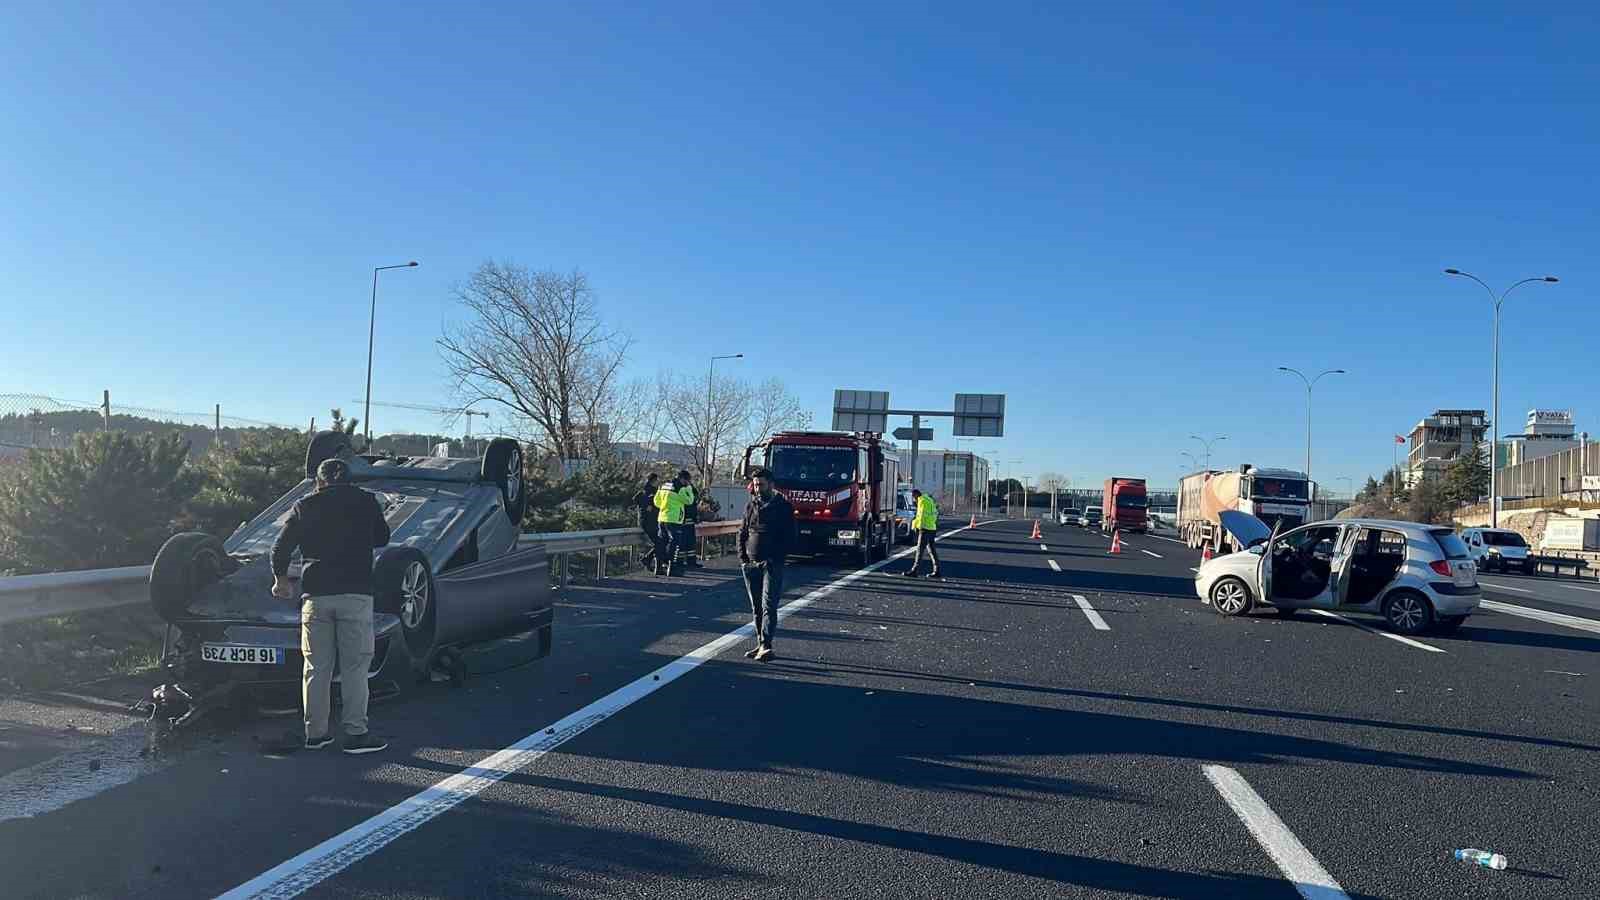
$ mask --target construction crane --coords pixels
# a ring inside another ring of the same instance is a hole
[[[371,401],[371,406],[436,413],[447,417],[444,421],[444,427],[448,428],[458,417],[465,416],[467,420],[465,436],[469,440],[472,436],[472,416],[488,418],[489,412],[471,410],[466,408],[449,408],[418,404]],[[350,401],[358,405],[366,402],[361,400]]]

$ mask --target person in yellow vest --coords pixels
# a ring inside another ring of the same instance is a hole
[[[683,554],[683,548],[693,541],[693,526],[688,526],[689,536],[685,537],[686,507],[695,502],[695,493],[690,485],[687,471],[680,471],[673,480],[664,484],[656,493],[654,502],[658,511],[658,522],[667,538],[667,555],[665,559],[658,559],[657,574],[671,577],[680,574],[679,563]]]
[[[911,527],[916,539],[916,548],[912,566],[901,574],[906,577],[916,577],[925,550],[932,566],[928,577],[938,577],[940,564],[936,551],[936,541],[938,521],[938,509],[934,499],[917,489],[913,489],[912,495],[915,506],[915,516]]]

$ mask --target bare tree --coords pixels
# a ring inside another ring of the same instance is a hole
[[[470,322],[448,329],[438,343],[463,405],[482,400],[507,407],[522,424],[525,438],[560,458],[577,458],[592,450],[605,416],[618,408],[618,375],[631,340],[604,324],[585,273],[532,272],[514,264],[485,262],[456,291],[457,298],[471,313]]]
[[[779,430],[803,430],[811,427],[812,413],[804,408],[798,398],[790,393],[781,379],[771,378],[752,388],[750,415],[747,428],[742,436],[746,444],[752,444],[763,440]]]
[[[718,377],[710,386],[696,377],[661,375],[658,380],[659,407],[662,414],[662,430],[680,443],[694,447],[696,451],[695,467],[703,478],[709,478],[714,469],[719,452],[731,447],[747,429],[752,407],[752,391],[746,383],[731,376]]]
[[[1037,485],[1042,492],[1052,492],[1069,489],[1071,483],[1070,478],[1059,473],[1047,471],[1040,474],[1037,480]]]

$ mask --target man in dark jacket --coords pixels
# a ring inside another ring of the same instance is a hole
[[[752,474],[755,490],[746,508],[738,539],[741,566],[752,608],[757,644],[744,656],[760,661],[771,659],[774,654],[772,647],[777,625],[777,610],[781,604],[785,559],[794,542],[795,528],[794,511],[787,499],[773,489],[771,472],[763,467]]]
[[[657,476],[653,472],[646,477],[642,490],[632,496],[632,502],[637,511],[639,528],[651,547],[641,560],[642,567],[652,572],[656,569],[659,559],[665,556],[665,540],[661,534],[657,519],[659,512],[655,507],[654,498],[657,488]]]
[[[368,672],[374,653],[373,550],[388,544],[392,534],[376,496],[351,484],[350,466],[341,459],[329,459],[318,465],[315,491],[295,503],[272,549],[273,596],[287,600],[298,598],[301,604],[305,748],[318,750],[334,741],[329,729],[333,668],[337,657],[340,673],[346,754],[364,754],[383,750],[388,746],[368,733]],[[298,592],[287,573],[295,549],[301,549],[304,562]]]

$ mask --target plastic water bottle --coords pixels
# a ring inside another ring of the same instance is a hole
[[[1507,866],[1507,858],[1501,854],[1472,848],[1454,850],[1454,855],[1456,859],[1496,870],[1504,870]]]

